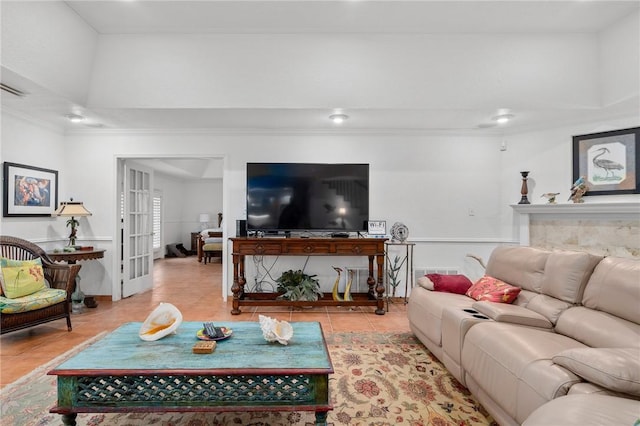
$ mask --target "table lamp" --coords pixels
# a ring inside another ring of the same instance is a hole
[[[51,215],[56,216],[71,217],[67,221],[66,225],[71,228],[71,232],[69,236],[69,246],[75,246],[76,238],[76,229],[79,225],[78,221],[75,217],[91,216],[93,214],[84,207],[82,202],[75,202],[72,197],[69,202],[61,202],[59,208]]]
[[[210,215],[206,213],[202,213],[200,214],[199,215],[199,221],[201,225],[201,229],[200,230],[202,231],[208,228],[210,220]]]

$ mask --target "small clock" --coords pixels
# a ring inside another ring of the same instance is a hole
[[[391,229],[391,235],[393,240],[395,241],[404,242],[408,238],[409,232],[408,227],[402,223],[398,222],[394,223],[394,224]]]

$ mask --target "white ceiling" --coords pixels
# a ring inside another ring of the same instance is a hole
[[[638,1],[557,1],[551,0],[523,1],[488,1],[482,0],[460,1],[407,1],[385,0],[378,1],[348,0],[333,1],[323,0],[268,0],[257,1],[229,0],[190,1],[186,0],[168,1],[65,1],[91,26],[100,34],[209,33],[414,33],[555,33],[598,32],[638,8]]]
[[[109,1],[68,1],[64,2],[99,34],[395,34],[539,34],[598,33],[639,9],[640,1],[429,1],[363,0],[317,1],[304,0],[230,1],[162,1],[113,0]],[[228,129],[240,130],[273,129],[295,131],[331,131],[336,128],[328,119],[327,108],[307,105],[288,108],[202,108],[197,106],[180,108],[110,108],[93,105],[83,111],[89,119],[80,128],[133,129]],[[380,108],[375,103],[348,110],[349,120],[341,127],[341,131],[467,131],[490,132],[496,127],[486,109],[470,109],[465,106],[441,108]],[[551,110],[527,103],[526,99],[501,100],[501,107],[518,107],[513,112],[517,118],[502,130],[519,130],[598,117],[623,115],[638,110],[637,97],[605,107],[592,109],[581,106],[559,105],[557,109]],[[22,76],[3,68],[2,81],[30,93],[24,99],[2,93],[2,105],[10,110],[74,130],[78,129],[61,117],[74,106],[73,102],[57,95],[47,87],[41,87]]]

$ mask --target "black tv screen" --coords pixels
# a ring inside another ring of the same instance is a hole
[[[247,163],[247,230],[252,231],[320,231],[347,232],[366,231],[369,214],[369,164],[323,164],[301,163]]]

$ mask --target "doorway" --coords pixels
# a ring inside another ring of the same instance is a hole
[[[152,282],[154,257],[165,257],[167,244],[180,243],[189,249],[192,233],[201,230],[202,225],[198,219],[205,213],[217,218],[218,213],[224,213],[223,202],[223,172],[226,159],[222,156],[205,158],[181,157],[123,157],[117,157],[118,219],[118,245],[121,249],[118,276],[121,277],[119,285],[113,285],[114,300],[149,289],[144,286],[131,286],[131,266],[138,266],[131,258],[133,249],[149,249],[151,264],[148,271]],[[148,196],[143,194],[135,195],[140,200],[144,200],[150,216],[134,218],[139,210],[127,211],[128,191],[127,174],[131,164],[149,171],[148,177],[150,184]],[[132,232],[134,226],[144,227],[148,225],[148,247],[142,235],[138,241]],[[227,276],[226,269],[226,243],[223,243],[222,267],[224,280]],[[161,223],[154,223],[154,207],[160,210]],[[154,244],[156,252],[159,240],[161,255],[154,254]],[[196,256],[191,256],[195,267],[199,266]],[[223,241],[226,241],[226,231],[223,226]],[[134,288],[134,292],[130,294],[129,288]],[[156,235],[159,226],[160,236]],[[224,289],[222,297],[226,300]]]

